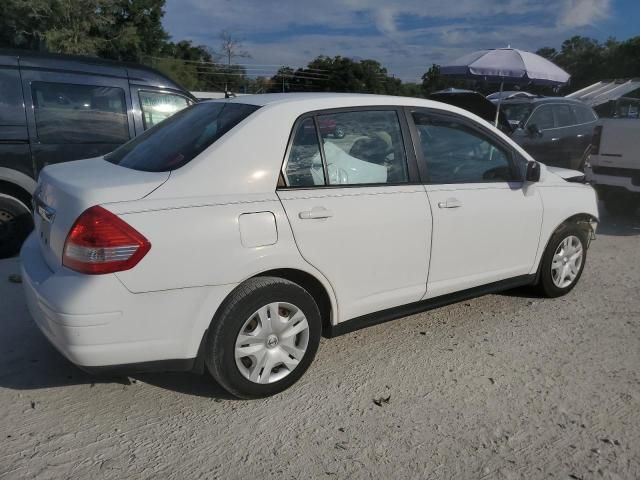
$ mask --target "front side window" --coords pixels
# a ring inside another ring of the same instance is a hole
[[[501,146],[480,132],[455,119],[414,112],[413,116],[419,136],[419,145],[426,163],[427,168],[428,182],[434,184],[483,183],[516,181],[511,166],[510,154]]]
[[[164,172],[174,170],[181,167],[189,162],[217,140],[259,108],[253,105],[221,102],[206,102],[196,104],[175,114],[170,118],[120,147],[104,157],[106,161],[136,170],[154,172]]]
[[[535,126],[539,130],[543,130],[555,128],[554,116],[552,111],[551,106],[546,105],[540,107],[536,109],[532,115],[527,123],[527,127]]]
[[[140,91],[139,96],[144,128],[146,130],[150,128],[181,110],[194,103],[180,95],[170,93],[147,91]]]
[[[515,123],[524,123],[527,119],[531,113],[532,107],[529,103],[505,103],[500,106],[501,113],[502,111],[509,121]]]
[[[556,118],[556,127],[566,127],[571,126],[576,124],[573,115],[570,105],[554,105],[553,108]]]
[[[120,88],[43,82],[32,82],[31,86],[38,140],[44,144],[121,144],[130,139],[127,115],[127,109],[124,90]]]

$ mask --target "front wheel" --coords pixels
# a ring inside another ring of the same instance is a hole
[[[318,348],[322,327],[319,310],[312,296],[305,289],[294,283],[277,277],[256,277],[245,282],[234,290],[221,307],[209,330],[205,355],[206,364],[211,374],[220,385],[235,396],[242,398],[258,398],[272,395],[287,389],[301,377],[312,362]]]
[[[587,249],[587,233],[577,225],[573,224],[562,227],[551,238],[543,256],[538,287],[542,294],[551,298],[565,295],[573,289],[579,280],[585,266]]]

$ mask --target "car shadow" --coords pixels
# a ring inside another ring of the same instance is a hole
[[[638,210],[624,214],[615,215],[609,214],[604,208],[600,208],[601,216],[597,231],[597,235],[622,236],[627,236],[640,235],[640,211]]]
[[[70,362],[49,343],[29,317],[25,307],[20,306],[14,316],[10,315],[0,337],[0,388],[16,390],[31,390],[83,385],[91,387],[97,384],[109,384],[130,385],[138,381],[183,394],[225,400],[234,399],[207,374],[202,375],[186,372],[146,373],[132,373],[128,375],[95,375],[85,372]]]

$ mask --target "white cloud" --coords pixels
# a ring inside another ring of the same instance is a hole
[[[558,25],[562,27],[571,28],[587,26],[591,25],[610,16],[611,6],[611,0],[564,0],[564,5],[561,10],[561,13],[558,20]]]
[[[499,47],[509,45],[531,51],[546,45],[555,46],[579,29],[607,18],[610,14],[611,0],[451,0],[325,0],[317,1],[281,0],[277,2],[263,0],[168,0],[165,26],[175,39],[190,39],[216,48],[219,42],[219,33],[225,29],[243,40],[252,57],[247,63],[301,66],[320,54],[376,59],[404,80],[417,80],[430,64],[444,62],[475,49]]]

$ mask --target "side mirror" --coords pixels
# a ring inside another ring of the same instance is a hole
[[[525,180],[528,182],[538,182],[540,179],[541,168],[539,163],[535,161],[528,161],[526,169]]]
[[[528,132],[530,136],[537,136],[541,137],[542,136],[542,132],[541,131],[536,124],[529,124],[527,128],[527,132]]]

